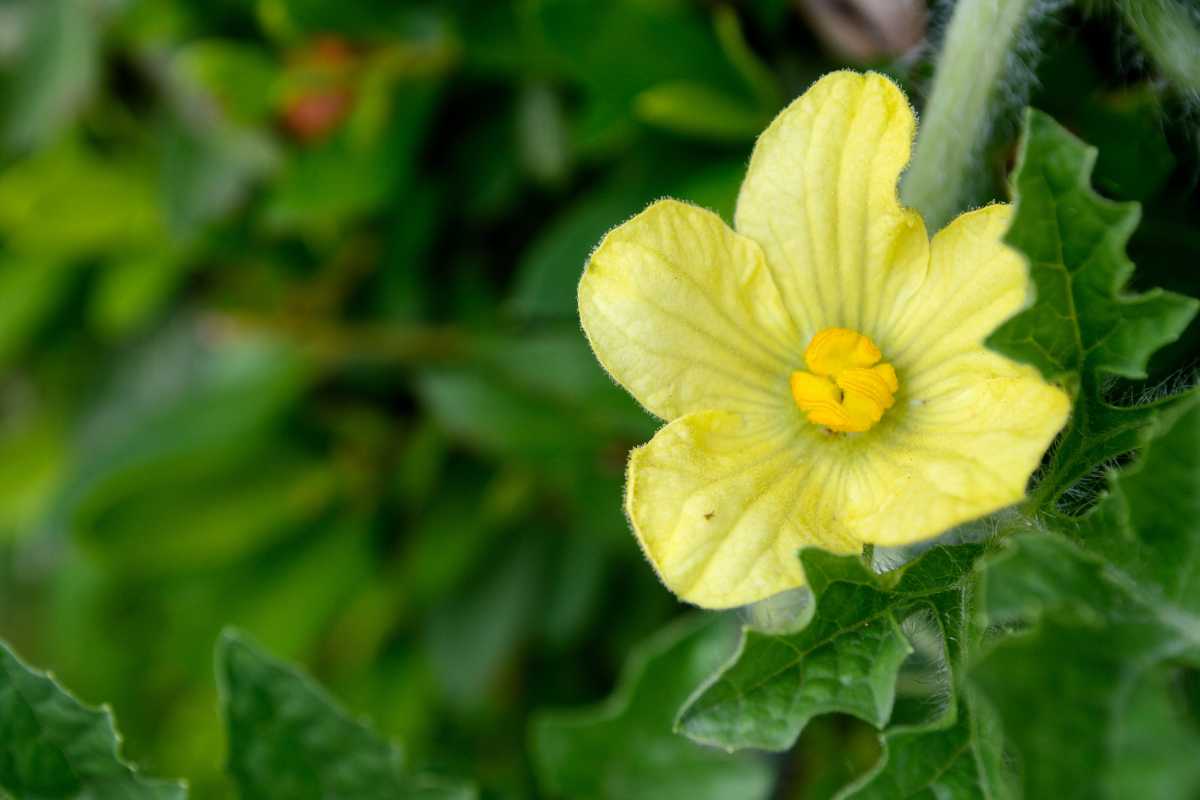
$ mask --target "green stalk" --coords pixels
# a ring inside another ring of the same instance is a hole
[[[936,70],[932,93],[921,117],[915,152],[900,188],[903,202],[921,213],[931,233],[940,228],[969,204],[971,187],[978,184],[978,156],[990,131],[990,116],[998,88],[1005,77],[1005,69],[1025,21],[1038,4],[1038,0],[959,0],[954,10]]]
[[[1179,88],[1193,92],[1200,92],[1200,29],[1197,17],[1175,0],[1118,0],[1117,5],[1145,49],[1167,78]]]

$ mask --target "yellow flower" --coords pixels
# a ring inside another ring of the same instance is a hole
[[[986,349],[984,338],[1026,304],[1030,283],[1022,258],[1001,243],[1011,208],[997,204],[960,216],[930,241],[920,216],[897,202],[897,179],[908,160],[915,118],[902,92],[882,75],[841,72],[825,76],[780,114],[758,140],[737,202],[735,233],[711,212],[669,199],[658,202],[607,235],[590,258],[578,292],[582,325],[600,362],[644,407],[670,423],[630,456],[625,505],[638,541],[665,584],[684,600],[713,609],[744,604],[805,583],[796,551],[810,545],[838,553],[858,553],[865,543],[899,545],[929,538],[1021,499],[1030,474],[1069,414],[1069,398],[1035,371]]]

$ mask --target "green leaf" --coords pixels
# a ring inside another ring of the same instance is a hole
[[[1156,436],[1136,462],[1111,477],[1108,494],[1095,510],[1083,518],[1077,535],[1088,547],[1119,567],[1132,580],[1163,600],[1200,617],[1200,541],[1195,524],[1200,518],[1200,395],[1193,391],[1180,398],[1176,406],[1179,416],[1166,427],[1153,432]]]
[[[580,456],[594,453],[598,446],[616,436],[630,442],[648,438],[653,432],[653,421],[603,373],[576,326],[568,330],[550,329],[522,336],[494,336],[474,341],[472,361],[464,365],[427,371],[418,380],[418,390],[433,417],[450,433],[482,451],[547,465],[561,471]]]
[[[587,800],[714,800],[766,798],[773,780],[765,763],[755,757],[729,755],[697,745],[671,732],[676,710],[690,692],[729,651],[732,631],[727,625],[710,617],[693,617],[672,625],[633,652],[615,694],[598,707],[573,711],[544,712],[535,718],[530,735],[535,771],[544,790],[552,795]]]
[[[472,788],[405,773],[402,751],[348,715],[312,680],[289,665],[269,657],[236,631],[225,631],[218,644],[217,667],[229,744],[229,771],[238,784],[243,800],[326,798],[422,798],[426,800],[467,800],[477,795]]]
[[[1058,614],[1045,618],[1033,634],[1013,638],[989,654],[973,675],[999,709],[1005,732],[1020,756],[1026,797],[1084,798],[1117,797],[1108,778],[1117,756],[1112,745],[1115,733],[1122,730],[1131,711],[1128,704],[1129,687],[1141,677],[1135,654],[1144,656],[1170,643],[1170,638],[1151,616],[1125,616],[1121,622],[1096,627]]]
[[[831,555],[817,550],[806,550],[800,555],[817,604],[812,619],[798,632],[774,636],[747,629],[737,655],[709,686],[697,694],[681,712],[678,727],[691,738],[731,749],[754,747],[780,751],[791,746],[809,719],[819,714],[838,712],[849,713],[881,728],[891,717],[897,672],[912,648],[899,624],[915,613],[934,611],[939,623],[959,617],[971,568],[981,549],[977,544],[935,548],[900,568],[878,576],[860,557]]]
[[[250,335],[215,341],[198,324],[175,324],[144,344],[92,403],[77,442],[78,460],[44,524],[49,529],[70,529],[114,565],[134,569],[195,568],[200,562],[221,563],[278,539],[288,526],[320,514],[336,492],[335,474],[329,464],[275,438],[284,419],[308,385],[309,366],[294,349],[274,340]]]
[[[5,148],[22,149],[40,145],[53,137],[89,100],[96,86],[100,63],[101,36],[110,13],[101,5],[84,4],[76,0],[18,0],[4,5],[7,36],[4,73],[0,78],[0,142]]]
[[[703,9],[682,0],[643,1],[625,0],[596,4],[582,4],[566,0],[541,0],[530,5],[529,24],[550,63],[579,85],[583,95],[584,118],[576,139],[581,150],[603,150],[630,139],[637,131],[633,121],[635,100],[641,92],[656,85],[685,81],[733,98],[748,95],[748,88],[722,46],[713,19],[707,18]]]
[[[170,248],[149,160],[137,157],[104,156],[74,136],[67,136],[56,144],[10,165],[0,176],[0,230],[8,250],[43,260],[55,259],[65,261],[134,252],[158,251]]]
[[[1116,731],[1113,743],[1114,757],[1107,778],[1111,783],[1110,796],[1170,800],[1174,798],[1200,796],[1200,760],[1195,755],[1200,752],[1200,730],[1195,717],[1188,717],[1176,685],[1178,676],[1175,670],[1158,668],[1152,670],[1132,687],[1121,727]]]
[[[0,641],[0,796],[6,792],[17,798],[74,798],[98,800],[176,800],[187,797],[186,787],[180,783],[151,780],[141,777],[135,768],[123,761],[120,755],[120,739],[108,709],[93,709],[82,704],[49,676],[24,664]]]
[[[931,724],[916,726],[897,726],[882,737],[883,755],[872,771],[838,795],[839,798],[894,800],[905,798],[930,798],[937,800],[984,798],[995,800],[1014,796],[1010,776],[1003,761],[1003,739],[997,720],[989,708],[960,694],[958,702],[963,707],[947,713],[944,718]]]
[[[941,651],[931,670],[918,674],[918,680],[935,683],[934,710],[918,723],[895,721],[880,735],[881,755],[876,765],[837,796],[842,799],[949,798],[998,800],[1014,797],[1013,775],[1004,760],[1002,733],[994,711],[964,684],[966,660],[982,638],[973,609],[977,593],[975,571],[963,577],[958,590],[942,593],[931,598]]]
[[[1176,339],[1197,311],[1196,300],[1158,290],[1132,295],[1123,289],[1134,268],[1125,253],[1125,244],[1138,223],[1139,211],[1135,204],[1118,204],[1103,199],[1091,189],[1089,181],[1097,153],[1044,114],[1030,110],[1014,182],[1016,200],[1015,215],[1005,241],[1027,257],[1037,296],[1034,304],[997,329],[988,345],[1004,354],[1037,367],[1047,379],[1064,384],[1075,398],[1074,412],[1039,486],[1037,500],[1051,503],[1096,466],[1139,446],[1146,431],[1171,404],[1171,400],[1129,407],[1113,406],[1104,396],[1105,381],[1114,377],[1144,379],[1147,359],[1157,348]]]
[[[1115,798],[1130,796],[1128,786],[1138,785],[1137,797],[1192,797],[1200,786],[1193,750],[1170,757],[1187,743],[1200,742],[1195,722],[1179,710],[1183,704],[1171,696],[1170,674],[1176,661],[1195,663],[1200,656],[1200,605],[1193,576],[1200,558],[1194,529],[1200,496],[1197,487],[1200,440],[1200,401],[1186,400],[1186,412],[1156,435],[1133,467],[1111,478],[1109,494],[1082,519],[1050,515],[1051,530],[1032,530],[1009,537],[1005,550],[984,562],[984,607],[990,625],[1025,626],[1026,632],[999,640],[971,669],[971,678],[997,707],[1007,736],[1021,760],[1026,797]]]
[[[655,85],[639,93],[634,100],[633,108],[638,118],[644,122],[679,134],[718,141],[751,141],[771,122],[771,115],[743,98],[735,97],[703,85],[685,81],[678,81]]]

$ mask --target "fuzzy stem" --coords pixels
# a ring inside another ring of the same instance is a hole
[[[978,168],[975,160],[989,133],[991,105],[1024,22],[1037,4],[1037,0],[959,0],[953,12],[937,67],[931,95],[922,115],[915,152],[902,184],[902,197],[905,204],[921,212],[931,233],[942,227],[968,203],[973,174]]]
[[[1179,88],[1194,93],[1200,92],[1200,14],[1192,12],[1174,0],[1118,0],[1117,5],[1143,46],[1168,79]]]

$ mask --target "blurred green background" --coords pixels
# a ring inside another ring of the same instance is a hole
[[[153,775],[188,777],[196,797],[228,796],[210,652],[222,626],[241,625],[277,654],[305,664],[337,697],[402,743],[419,769],[476,778],[489,798],[539,797],[525,744],[531,711],[594,702],[608,694],[631,647],[683,611],[643,562],[620,510],[626,450],[651,436],[657,424],[599,370],[579,330],[573,291],[587,254],[605,231],[663,194],[688,199],[729,217],[754,136],[820,73],[846,65],[887,70],[920,106],[932,71],[925,31],[941,29],[949,5],[898,4],[878,17],[821,2],[687,2],[683,0],[373,2],[363,0],[0,0],[0,636],[90,702],[113,704],[131,758]],[[1132,246],[1141,282],[1200,296],[1195,110],[1138,59],[1118,19],[1064,13],[1037,67],[1033,101],[1102,149],[1096,184],[1114,197],[1146,201],[1145,221]],[[811,725],[796,753],[781,757],[783,797],[820,797],[874,759],[874,735],[859,723],[827,718]],[[1001,195],[1017,127],[1002,114],[982,163],[983,199]],[[1160,380],[1195,365],[1196,330],[1155,362]]]

